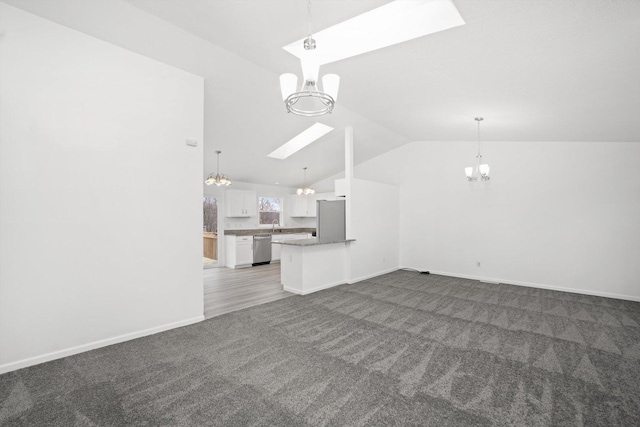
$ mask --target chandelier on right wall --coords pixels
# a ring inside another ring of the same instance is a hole
[[[480,180],[485,181],[490,179],[489,174],[490,168],[488,164],[481,164],[482,160],[481,150],[480,133],[480,121],[482,121],[484,117],[476,117],[475,120],[477,121],[478,131],[478,148],[475,167],[465,167],[465,173],[468,181],[478,181]]]

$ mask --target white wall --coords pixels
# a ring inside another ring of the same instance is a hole
[[[201,261],[202,199],[203,79],[0,3],[0,173],[0,373],[203,319],[202,268]],[[187,137],[200,141],[197,148],[185,146]]]
[[[640,187],[637,165],[640,161],[640,143],[484,142],[483,158],[491,167],[491,181],[471,184],[465,180],[463,168],[474,164],[475,142],[414,142],[356,167],[358,177],[378,177],[400,184],[400,262],[402,266],[457,276],[640,300]]]
[[[347,238],[352,238],[357,240],[349,244],[348,251],[350,258],[349,284],[391,271],[396,270],[399,266],[399,188],[392,185],[352,178],[346,198],[347,202]]]

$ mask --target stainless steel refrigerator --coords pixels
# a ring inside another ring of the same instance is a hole
[[[337,200],[333,201],[321,200],[317,200],[317,217],[316,236],[319,241],[337,241],[346,239],[346,221],[345,200]]]

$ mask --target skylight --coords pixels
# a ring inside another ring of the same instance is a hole
[[[451,0],[397,0],[313,34],[318,46],[314,52],[320,65],[333,62],[437,32],[465,24]],[[299,58],[303,57],[303,38],[284,47],[289,52]]]
[[[288,142],[284,144],[267,156],[270,157],[282,160],[290,156],[334,129],[331,127],[320,123],[316,123],[296,136]]]

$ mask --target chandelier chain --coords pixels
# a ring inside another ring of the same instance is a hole
[[[478,149],[478,156],[480,156],[481,150],[480,130],[480,121],[477,121],[477,131]]]
[[[477,130],[478,152],[477,157],[480,158],[481,156],[481,148],[480,129],[480,123],[483,119],[483,117],[476,117],[475,119],[477,122]]]
[[[308,0],[308,37],[311,38],[311,0]]]

